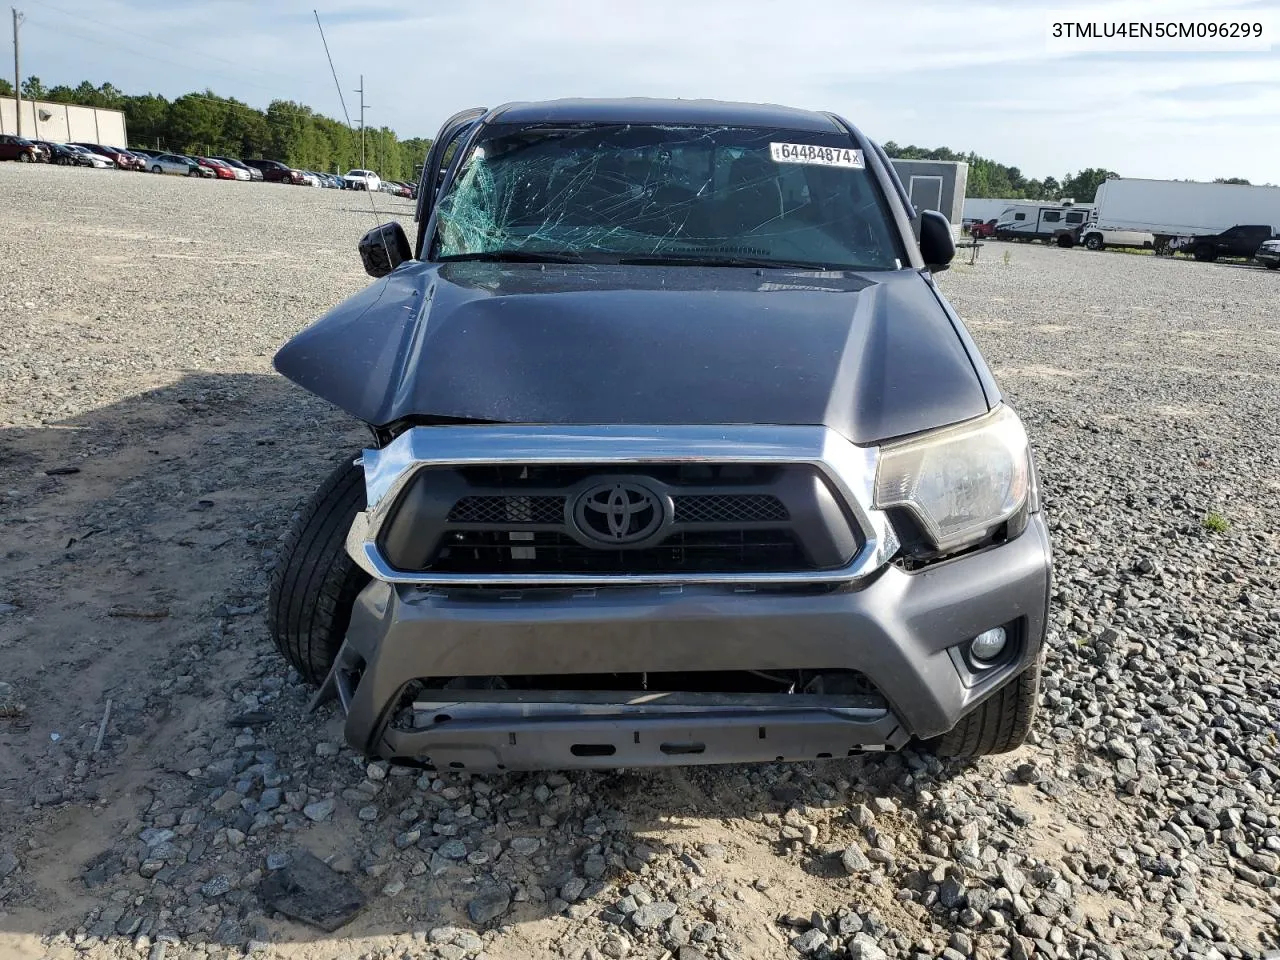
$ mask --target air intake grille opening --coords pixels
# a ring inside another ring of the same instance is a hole
[[[674,521],[678,523],[737,523],[784,522],[789,519],[789,512],[778,497],[770,495],[736,494],[716,495],[685,495],[673,497]]]
[[[482,530],[455,531],[447,535],[431,569],[438,572],[469,573],[519,572],[578,573],[663,573],[732,571],[761,571],[811,568],[811,564],[791,530],[761,530],[676,532],[659,546],[629,549],[588,547],[557,531],[538,531],[513,542],[506,532]]]
[[[447,518],[449,523],[500,524],[512,523],[523,524],[558,524],[564,521],[564,507],[566,498],[562,496],[513,496],[491,495],[463,497],[455,503]]]

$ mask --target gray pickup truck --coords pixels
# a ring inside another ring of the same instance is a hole
[[[347,741],[366,755],[448,770],[614,767],[849,757],[918,742],[942,754],[972,756],[1015,749],[1027,736],[1036,707],[1050,592],[1050,549],[1026,433],[933,277],[955,254],[951,225],[937,212],[914,210],[882,149],[837,115],[781,107],[701,101],[567,100],[462,111],[443,126],[422,169],[414,247],[398,222],[372,229],[359,244],[372,284],[289,341],[274,358],[279,373],[369,425],[370,448],[348,453],[294,522],[273,578],[269,618],[276,645],[300,673],[343,707]]]

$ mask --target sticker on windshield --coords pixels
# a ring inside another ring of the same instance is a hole
[[[858,169],[864,169],[863,152],[858,149],[813,145],[771,142],[769,146],[772,160],[779,163],[792,163],[811,164]]]

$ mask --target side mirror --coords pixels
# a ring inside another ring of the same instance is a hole
[[[926,266],[932,271],[937,272],[947,269],[956,252],[955,242],[950,222],[941,212],[926,209],[920,215],[919,248]]]
[[[403,262],[412,258],[412,252],[404,229],[398,221],[390,221],[370,230],[359,241],[358,248],[365,270],[371,276],[377,278],[386,276],[398,267]]]

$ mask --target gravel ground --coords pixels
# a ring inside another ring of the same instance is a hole
[[[269,356],[290,335],[363,282],[354,242],[372,222],[368,197],[322,190],[0,164],[0,316],[0,954],[7,958],[419,958],[670,958],[1261,957],[1280,938],[1280,568],[1280,342],[1275,276],[1258,269],[995,243],[941,280],[1027,422],[1037,448],[1057,552],[1056,599],[1042,714],[1031,744],[1009,756],[950,766],[914,752],[856,762],[641,773],[438,777],[366,764],[343,747],[334,710],[305,714],[308,694],[270,648],[262,617],[268,573],[289,518],[336,456],[364,442],[361,429],[272,374]],[[288,918],[268,905],[293,881],[302,909],[365,908],[333,933]],[[409,204],[379,195],[377,204],[408,220]],[[309,894],[308,865],[329,887]]]

